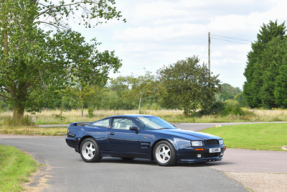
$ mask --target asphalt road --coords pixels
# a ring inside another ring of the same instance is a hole
[[[104,158],[98,163],[86,163],[81,159],[80,155],[71,148],[67,146],[63,137],[43,137],[21,136],[12,136],[0,135],[0,144],[5,145],[11,145],[16,147],[31,154],[39,163],[49,165],[43,169],[43,182],[38,190],[42,187],[44,191],[54,192],[77,191],[103,191],[108,192],[113,191],[117,192],[126,191],[216,191],[224,192],[240,191],[247,191],[241,184],[229,178],[219,171],[215,169],[210,168],[210,165],[202,164],[198,165],[192,164],[169,167],[162,167],[152,162],[142,159],[136,159],[132,161],[123,161],[117,158]],[[37,182],[30,184],[37,185]]]
[[[132,161],[123,161],[117,158],[104,158],[98,163],[86,163],[81,159],[80,155],[65,144],[65,137],[52,137],[18,136],[0,135],[0,144],[7,145],[11,145],[29,153],[41,164],[46,164],[42,171],[42,181],[39,190],[48,191],[107,191],[187,191],[247,191],[241,184],[225,176],[221,171],[257,172],[282,173],[287,173],[287,168],[286,164],[287,152],[259,151],[236,149],[229,149],[225,152],[224,159],[220,162],[210,162],[206,164],[193,164],[181,165],[170,167],[161,167],[152,162],[142,159],[136,159]],[[180,128],[197,131],[210,127],[214,127],[220,123],[181,123],[175,125]],[[236,124],[238,123],[222,123],[219,125]],[[30,185],[37,185],[39,179]]]

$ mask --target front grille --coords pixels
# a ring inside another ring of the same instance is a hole
[[[220,155],[220,153],[205,153],[204,156],[205,158],[212,157],[216,157]]]
[[[209,140],[205,140],[204,143],[206,145],[218,145],[219,144],[219,140],[215,139],[211,139]]]

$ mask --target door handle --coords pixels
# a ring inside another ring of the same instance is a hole
[[[115,133],[114,132],[110,132],[110,135],[114,135]]]

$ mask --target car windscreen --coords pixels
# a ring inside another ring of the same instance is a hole
[[[167,122],[158,117],[154,116],[140,116],[142,117],[137,117],[135,118],[138,123],[140,124],[143,129],[147,130],[151,130],[168,129],[174,129],[176,128]]]

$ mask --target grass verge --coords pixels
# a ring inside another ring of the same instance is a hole
[[[287,123],[268,123],[266,124],[245,124],[225,126],[221,127],[209,128],[202,131],[203,132],[218,136],[223,138],[225,145],[229,148],[240,148],[245,149],[262,150],[283,151],[282,148],[283,145],[287,145]]]
[[[33,158],[16,148],[11,146],[6,146],[0,145],[0,191],[3,192],[14,192],[23,191],[22,184],[22,182],[29,182],[28,177],[30,177],[32,172],[35,172],[37,169],[37,164],[33,159]]]
[[[5,134],[24,135],[33,135],[52,136],[61,136],[66,135],[67,131],[67,128],[45,128],[26,126],[28,127],[18,126],[13,127],[11,126],[0,126],[0,134]]]

